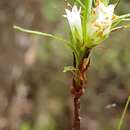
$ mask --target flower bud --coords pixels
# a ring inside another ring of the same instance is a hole
[[[75,39],[73,40],[80,40],[78,41],[83,42],[82,27],[81,22],[80,11],[81,13],[81,8],[78,10],[77,6],[75,4],[72,9],[72,11],[71,11],[67,9],[64,11],[66,11],[66,15],[63,16],[66,17],[67,17],[71,30],[73,38]]]

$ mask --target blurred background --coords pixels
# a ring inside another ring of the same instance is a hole
[[[62,16],[64,13],[65,4],[64,0],[0,0],[0,130],[70,130],[72,122],[72,112],[73,108],[72,103],[72,98],[69,92],[72,78],[71,74],[62,72],[65,65],[72,65],[72,55],[69,49],[62,44],[52,39],[30,35],[17,31],[12,28],[14,24],[26,28],[54,34],[68,38],[69,27],[66,19]],[[115,130],[120,118],[130,91],[130,29],[121,30],[114,33],[101,45],[94,49],[92,53],[91,64],[88,75],[88,84],[86,85],[87,89],[85,94],[82,98],[81,115],[81,130]],[[130,12],[130,0],[122,0],[118,6],[116,14],[122,14]],[[130,130],[130,107],[129,107],[122,130]]]

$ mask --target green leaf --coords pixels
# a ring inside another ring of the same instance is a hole
[[[86,25],[87,27],[87,23],[89,19],[89,18],[91,15],[92,6],[93,0],[85,0],[85,7],[86,7],[83,12],[83,35],[85,42],[87,38],[86,39],[86,34],[87,30],[85,29],[87,29]]]
[[[115,3],[115,8],[119,5],[120,1],[121,0],[117,0],[116,5]]]
[[[121,19],[128,18],[130,18],[130,12],[129,14],[125,14],[120,16],[116,19],[114,21]]]
[[[80,57],[79,52],[76,47],[75,44],[71,43],[66,44],[69,46],[74,53],[76,60],[76,65],[78,65],[80,61]]]
[[[81,7],[85,9],[86,8],[84,4],[83,4],[81,0],[76,0],[76,1]]]
[[[72,53],[73,51],[76,57],[76,61],[78,65],[79,59],[79,54],[76,48],[77,47],[73,47],[75,46],[70,42],[60,37],[52,35],[53,34],[49,34],[37,31],[34,31],[22,28],[18,26],[13,26],[13,28],[19,31],[27,33],[36,35],[40,36],[44,36],[48,37],[53,38],[60,41],[67,44],[64,44],[72,50]]]
[[[64,72],[71,72],[78,71],[78,69],[72,66],[68,66],[64,67],[63,73]]]
[[[130,27],[130,25],[121,25],[123,26],[116,27],[111,29],[111,32],[119,30],[119,29],[128,28]]]
[[[86,12],[85,11],[86,15],[85,14],[86,18],[85,18],[87,22],[89,18],[91,13],[93,0],[85,0]]]
[[[117,130],[121,130],[122,124],[123,126],[124,119],[128,109],[128,107],[130,103],[130,94],[129,96],[126,103],[125,107],[120,120],[118,125]]]
[[[122,19],[122,21],[130,21],[130,18],[125,18],[127,19]]]
[[[116,27],[118,25],[123,21],[129,21],[130,17],[130,14],[127,14],[119,16],[117,18],[113,20],[112,24],[112,28]]]
[[[96,0],[93,0],[94,5],[96,5]]]
[[[19,31],[27,33],[36,35],[49,37],[60,41],[65,43],[69,43],[70,42],[58,36],[55,36],[51,34],[41,32],[37,31],[36,31],[25,29],[21,27],[14,25],[13,28]]]
[[[78,66],[79,62],[79,56],[80,58],[79,53],[74,44],[60,37],[52,35],[53,34],[49,34],[37,31],[34,31],[22,28],[18,26],[13,26],[13,28],[19,31],[27,33],[36,35],[40,36],[44,36],[52,38],[60,41],[67,44],[64,44],[69,47],[72,51],[73,52],[74,52],[76,59],[76,63]]]
[[[102,1],[106,7],[108,5],[110,0],[102,0]]]
[[[120,23],[130,21],[130,18],[124,18],[126,19],[121,19],[118,21],[116,21],[116,22],[112,24],[112,28],[113,28],[117,27]]]

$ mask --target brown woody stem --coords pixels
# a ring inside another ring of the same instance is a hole
[[[74,108],[74,113],[73,126],[72,130],[80,130],[80,98],[84,93],[84,88],[85,90],[84,85],[86,80],[85,77],[85,72],[86,72],[88,68],[90,63],[89,54],[90,53],[89,50],[86,50],[86,51],[80,63],[79,68],[79,73],[75,76],[73,78],[73,82],[71,92],[73,96]],[[75,56],[74,58],[74,68],[75,66]]]
[[[78,97],[74,97],[74,123],[73,130],[80,130],[80,98]]]

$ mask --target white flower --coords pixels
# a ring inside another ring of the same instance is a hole
[[[64,15],[68,20],[71,30],[73,38],[76,39],[80,40],[81,43],[83,40],[83,35],[82,30],[81,19],[80,15],[81,9],[80,7],[79,11],[76,5],[74,5],[71,11],[67,9],[64,11],[66,11],[66,15]]]
[[[115,6],[111,4],[112,5],[106,6],[101,2],[100,2],[98,6],[97,4],[97,7],[93,9],[92,15],[90,20],[87,25],[87,33],[89,41],[89,43],[99,44],[102,41],[108,36],[111,30],[112,20],[114,13],[114,8]]]
[[[95,22],[97,24],[100,26],[103,26],[104,28],[104,34],[109,33],[107,32],[108,30],[111,31],[109,30],[112,24],[112,19],[114,11],[114,7],[116,7],[114,5],[110,5],[106,7],[106,5],[105,7],[103,3],[100,3],[99,6],[98,5],[95,9],[95,12],[97,16],[97,18]]]

